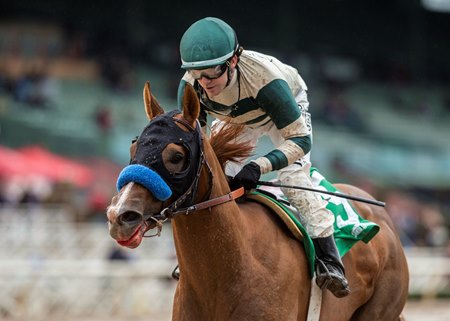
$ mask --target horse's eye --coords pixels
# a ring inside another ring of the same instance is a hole
[[[168,171],[173,174],[182,172],[186,169],[186,165],[188,160],[187,157],[188,152],[184,146],[172,143],[167,146],[162,152],[162,156],[163,164]]]
[[[178,164],[183,161],[184,157],[183,153],[179,152],[176,153],[171,157],[170,162],[174,164]]]

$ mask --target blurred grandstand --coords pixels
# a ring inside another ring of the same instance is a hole
[[[126,3],[68,4],[58,1],[48,1],[44,4],[33,1],[9,2],[0,13],[0,215],[0,319],[28,320],[55,317],[103,316],[146,317],[169,311],[174,284],[168,277],[176,262],[168,225],[161,238],[147,240],[137,251],[118,249],[108,235],[104,210],[115,190],[115,177],[128,160],[128,145],[146,123],[143,111],[142,86],[148,79],[160,103],[169,110],[176,106],[175,95],[181,73],[177,48],[178,40],[186,27],[199,17],[212,14],[226,19],[235,27],[245,48],[266,51],[297,67],[308,84],[314,127],[313,164],[332,181],[352,183],[361,187],[386,202],[407,251],[410,265],[412,297],[450,297],[450,291],[450,141],[450,65],[449,14],[429,10],[437,1],[426,1],[428,6],[422,7],[420,1],[383,1],[369,8],[357,1],[348,1],[347,7],[340,3],[300,5],[297,1],[285,0],[276,7],[239,3],[242,12],[255,12],[254,26],[248,27],[246,18],[229,3],[220,10],[200,1],[190,8],[168,1],[156,8],[148,1],[130,1]],[[23,154],[31,148],[37,148],[86,169],[93,176],[83,183],[55,173],[34,165],[36,154]],[[18,161],[28,155],[20,172]],[[257,153],[270,148],[268,141]],[[173,12],[185,12],[174,20]]]

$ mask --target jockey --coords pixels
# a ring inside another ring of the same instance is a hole
[[[265,155],[245,164],[226,164],[226,174],[235,177],[230,181],[230,186],[242,186],[247,190],[255,188],[261,175],[277,170],[278,178],[282,184],[313,188],[310,176],[310,153],[312,142],[312,127],[308,109],[307,86],[295,68],[281,62],[274,57],[257,52],[243,49],[239,44],[234,30],[225,22],[217,18],[207,17],[192,24],[184,34],[180,42],[181,68],[186,70],[178,88],[178,105],[181,106],[181,100],[186,83],[190,83],[196,89],[201,104],[200,123],[205,127],[207,114],[215,118],[220,127],[225,121],[246,126],[240,137],[236,137],[236,141],[251,141],[255,147],[259,138],[264,135],[269,136],[276,148]],[[350,292],[343,265],[334,240],[333,233],[334,215],[326,209],[326,203],[317,193],[288,188],[282,190],[292,205],[296,207],[302,215],[301,219],[313,241],[318,259],[316,282],[321,289],[327,288],[337,297],[346,296]]]

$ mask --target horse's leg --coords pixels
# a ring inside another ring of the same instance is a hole
[[[374,321],[399,321],[404,320],[402,313],[407,298],[409,279],[407,262],[399,239],[395,231],[395,227],[386,211],[381,208],[353,202],[353,204],[361,215],[368,220],[376,223],[381,227],[379,232],[367,245],[360,243],[355,245],[349,253],[353,256],[346,259],[355,265],[349,269],[349,277],[352,278],[352,272],[361,277],[360,282],[367,295],[360,295],[364,303],[354,312],[350,320],[355,321],[369,320]],[[369,198],[372,197],[364,191],[348,185],[339,185],[343,192]],[[357,278],[353,280],[354,290],[358,290]],[[359,293],[355,292],[353,296],[357,299]]]
[[[381,298],[377,296],[374,297],[365,304],[358,309],[350,319],[352,321],[364,321],[368,320],[375,321],[403,321],[405,320],[398,310],[394,308],[402,304],[394,300],[394,295],[389,294],[385,293],[384,296],[393,299],[388,303],[384,302],[386,298]]]
[[[402,256],[400,255],[396,258],[392,256],[389,262],[380,273],[379,279],[375,281],[375,287],[372,295],[368,301],[355,311],[350,321],[363,321],[367,320],[376,321],[400,321],[404,319],[401,314],[405,304],[408,288],[408,281],[406,277],[407,272],[402,270]]]

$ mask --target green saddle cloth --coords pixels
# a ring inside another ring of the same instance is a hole
[[[347,199],[325,194],[321,194],[322,198],[328,202],[326,208],[332,212],[335,216],[334,229],[334,236],[337,247],[342,258],[352,247],[356,242],[361,241],[367,243],[379,232],[380,226],[361,217]],[[283,202],[262,192],[254,191],[252,193],[261,195],[269,199],[285,210],[288,215],[302,233],[304,238],[303,242],[308,260],[311,274],[313,276],[315,269],[315,251],[311,238],[297,216]],[[316,168],[311,168],[310,173],[314,187],[317,189],[335,192],[339,192],[336,188],[318,172]]]
[[[337,247],[341,256],[344,256],[356,242],[361,241],[368,243],[378,232],[380,228],[378,225],[362,218],[356,210],[350,203],[348,199],[325,194],[321,194],[322,198],[328,202],[326,208],[332,212],[335,216],[334,229],[334,235]],[[317,189],[335,192],[339,192],[334,186],[319,173],[317,169],[312,167],[310,173],[313,184]]]

